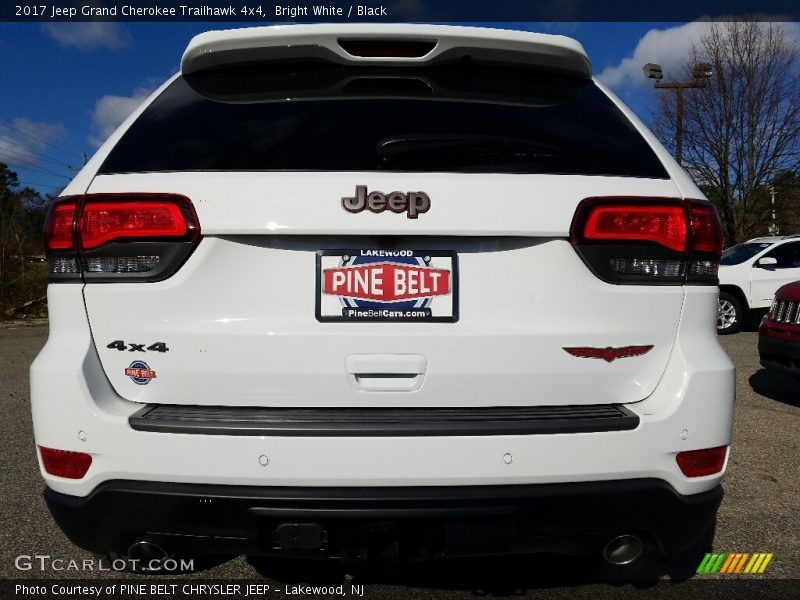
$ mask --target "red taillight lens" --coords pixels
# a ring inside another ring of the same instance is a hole
[[[709,203],[692,200],[688,204],[689,216],[693,239],[692,246],[695,252],[707,252],[720,255],[722,251],[724,239],[721,223],[716,209]]]
[[[72,235],[76,205],[76,200],[69,198],[57,201],[51,206],[44,225],[44,243],[46,250],[69,250],[73,248],[73,242]]]
[[[679,252],[686,250],[687,229],[684,211],[682,205],[617,204],[605,205],[601,204],[590,208],[581,236],[586,240],[609,240],[653,242]]]
[[[181,208],[174,203],[165,201],[99,201],[87,200],[81,213],[79,228],[81,247],[85,249],[94,248],[115,239],[130,238],[183,238],[187,233],[187,227]]]
[[[597,197],[584,199],[577,208],[570,231],[570,241],[584,261],[596,275],[605,281],[617,284],[643,284],[676,285],[686,284],[716,285],[722,242],[722,229],[716,210],[708,201],[668,198]]]
[[[160,281],[172,275],[186,260],[200,241],[201,235],[199,222],[191,201],[183,195],[148,193],[105,193],[60,198],[52,206],[45,225],[44,237],[48,255],[50,282],[82,281],[86,283],[95,282],[136,281]]]
[[[721,472],[724,466],[727,453],[727,446],[683,452],[677,454],[676,459],[678,465],[683,474],[687,477],[698,477],[710,475]]]
[[[91,455],[84,453],[53,449],[44,447],[39,447],[42,463],[45,471],[49,474],[60,477],[71,479],[79,479],[84,477],[92,463],[92,459]]]

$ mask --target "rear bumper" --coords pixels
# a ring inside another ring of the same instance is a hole
[[[778,338],[769,336],[762,333],[759,337],[759,342],[758,346],[760,358],[760,362],[765,368],[779,370],[796,376],[800,376],[800,339],[796,340]]]
[[[252,487],[345,488],[453,487],[542,485],[658,478],[686,497],[716,488],[725,473],[687,479],[676,465],[677,452],[730,445],[735,381],[732,364],[719,345],[713,327],[717,304],[715,289],[686,287],[687,299],[669,364],[655,392],[640,402],[624,405],[637,419],[636,427],[602,431],[593,425],[592,430],[514,431],[505,420],[502,429],[465,436],[465,429],[432,435],[429,422],[425,432],[407,430],[401,435],[353,434],[332,436],[267,433],[261,418],[257,434],[237,435],[204,427],[194,432],[133,429],[131,419],[144,405],[123,400],[114,392],[100,364],[86,319],[86,312],[79,286],[51,286],[48,292],[51,300],[51,337],[31,368],[31,399],[36,442],[39,446],[91,454],[93,463],[83,479],[64,479],[41,471],[47,486],[58,493],[86,498],[104,483],[116,480]],[[506,383],[499,384],[492,400],[502,407]],[[536,418],[521,421],[526,428],[536,425]],[[615,364],[591,364],[592,368],[615,368]],[[534,401],[538,390],[529,390]]]
[[[108,480],[85,497],[75,497],[46,489],[44,495],[51,514],[73,543],[94,552],[125,551],[134,540],[144,537],[158,542],[169,551],[194,556],[221,554],[288,555],[322,558],[361,558],[390,557],[405,559],[535,552],[553,552],[577,556],[598,555],[609,540],[621,534],[633,534],[655,543],[664,554],[671,555],[692,545],[714,522],[723,493],[721,486],[685,497],[664,482],[653,478],[613,481],[534,485],[363,488],[316,488],[229,486]]]

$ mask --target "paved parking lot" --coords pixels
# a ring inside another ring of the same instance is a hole
[[[737,402],[733,450],[724,486],[726,494],[719,517],[715,546],[720,551],[771,552],[775,555],[764,577],[800,580],[800,492],[798,448],[800,444],[800,384],[791,379],[770,374],[759,367],[756,347],[757,333],[747,332],[720,339],[737,366]],[[15,568],[15,557],[25,554],[44,554],[76,560],[89,555],[73,547],[51,521],[41,496],[42,483],[36,465],[29,409],[28,366],[47,338],[46,323],[18,325],[0,324],[0,455],[2,463],[2,502],[0,506],[0,578],[80,577],[81,573],[21,572]],[[353,581],[367,582],[367,598],[468,597],[481,588],[481,575],[491,570],[496,584],[498,570],[507,569],[525,578],[554,567],[560,575],[551,581],[528,584],[508,579],[508,592],[518,595],[530,587],[548,587],[548,597],[573,597],[577,589],[592,594],[598,584],[582,580],[580,570],[544,562],[521,564],[509,559],[475,561],[441,569],[431,574],[424,569],[412,571],[392,570],[387,574],[362,574]],[[262,577],[263,569],[259,562],[240,557],[211,567],[190,577],[225,579]],[[725,596],[729,593],[719,589],[715,595]],[[95,573],[94,577],[107,577],[111,574]],[[658,593],[651,593],[648,598],[660,597]]]

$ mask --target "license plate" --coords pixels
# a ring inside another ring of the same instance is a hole
[[[353,250],[318,251],[317,256],[316,319],[321,322],[338,321],[456,322],[458,318],[458,282],[457,259],[456,252],[412,250],[357,249]]]

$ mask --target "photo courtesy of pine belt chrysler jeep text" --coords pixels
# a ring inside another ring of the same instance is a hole
[[[566,37],[485,28],[383,24],[379,25],[302,25],[207,32],[191,40],[177,74],[162,85],[117,129],[53,204],[44,228],[49,264],[50,337],[30,369],[36,445],[49,511],[72,542],[88,550],[125,556],[239,554],[346,559],[391,555],[398,559],[546,552],[597,558],[599,564],[635,566],[645,556],[684,557],[713,531],[732,431],[735,368],[716,340],[717,276],[723,238],[717,212],[643,124],[593,76],[582,45]]]

